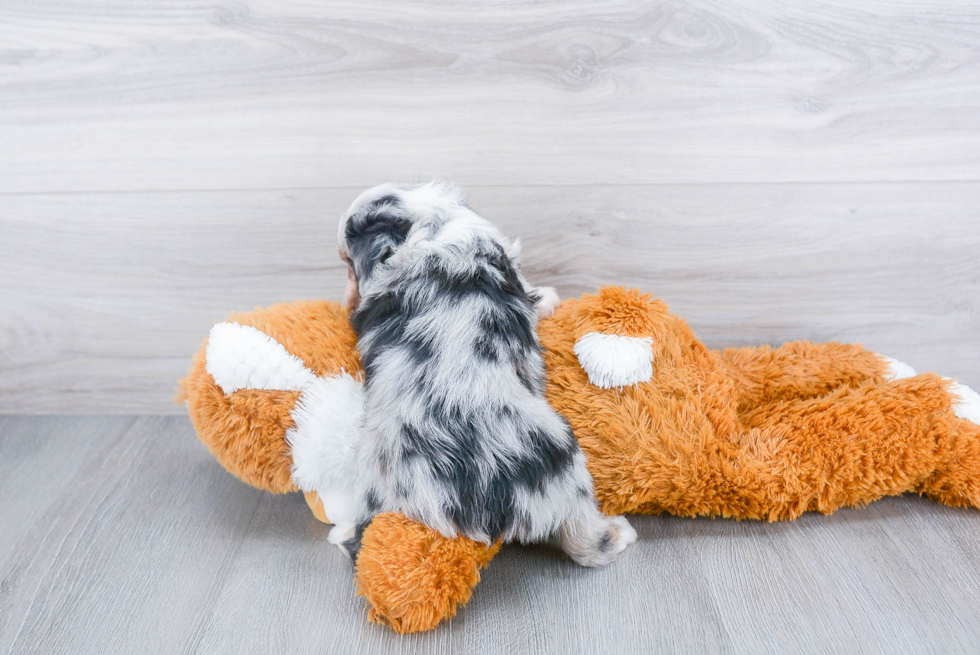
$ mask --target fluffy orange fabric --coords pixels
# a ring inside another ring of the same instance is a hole
[[[778,348],[743,348],[718,352],[705,349],[682,320],[667,311],[666,306],[634,291],[607,287],[597,295],[569,301],[539,328],[549,372],[548,399],[570,422],[586,455],[604,511],[612,514],[668,512],[684,516],[702,515],[774,520],[793,518],[810,509],[827,513],[842,506],[866,503],[884,495],[924,489],[936,472],[951,465],[951,446],[971,429],[952,415],[947,383],[932,374],[889,383],[883,381],[884,360],[854,345],[791,343]],[[592,328],[594,316],[611,316],[628,306],[630,323],[640,323],[635,314],[644,313],[649,321],[643,329],[654,334],[654,375],[650,382],[620,389],[603,389],[590,384],[574,354],[575,336]],[[942,501],[972,497],[968,486],[935,496]]]
[[[947,381],[930,374],[892,382],[884,381],[885,361],[857,345],[795,343],[782,346],[711,351],[698,341],[684,321],[670,313],[665,303],[632,290],[605,286],[598,294],[567,301],[539,327],[548,373],[548,401],[569,420],[586,455],[603,510],[610,513],[668,513],[769,520],[792,519],[806,511],[830,512],[840,507],[867,503],[884,495],[917,492],[949,505],[980,507],[980,427],[954,416]],[[498,550],[463,538],[449,540],[401,515],[380,515],[364,533],[357,565],[358,592],[370,602],[369,618],[403,633],[431,629],[469,599],[480,572]],[[284,439],[296,393],[241,391],[225,396],[205,371],[203,348],[182,386],[197,433],[226,468],[253,485],[273,491],[291,491],[289,454]],[[283,305],[234,317],[274,337],[318,374],[359,371],[354,338],[343,307],[324,302]],[[590,332],[653,338],[653,379],[630,387],[605,390],[590,384],[573,351],[576,340]]]
[[[448,539],[418,523],[396,513],[378,515],[362,536],[362,549],[357,559],[357,578],[359,593],[370,602],[369,617],[371,621],[390,625],[397,632],[408,633],[428,630],[456,614],[457,608],[468,601],[480,577],[480,569],[486,566],[500,548],[499,543],[489,547],[482,543],[463,537]]]

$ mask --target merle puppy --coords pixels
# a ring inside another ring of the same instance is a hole
[[[364,192],[344,215],[339,225],[340,254],[350,267],[347,300],[365,374],[365,419],[357,450],[361,481],[357,524],[334,526],[329,539],[352,554],[359,548],[361,532],[378,512],[398,511],[451,538],[459,534],[490,544],[497,540],[529,542],[556,536],[561,547],[580,565],[597,566],[609,563],[637,537],[624,517],[608,517],[599,512],[584,457],[566,421],[551,409],[544,397],[544,365],[535,330],[539,314],[550,315],[559,303],[554,290],[529,288],[514,261],[518,247],[468,207],[458,189],[438,183],[407,186],[383,185]]]

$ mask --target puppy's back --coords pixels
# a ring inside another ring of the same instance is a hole
[[[377,478],[375,498],[379,506],[394,507],[449,535],[459,532],[486,542],[510,534],[522,535],[530,531],[520,498],[543,494],[545,487],[571,468],[579,449],[566,423],[552,411],[543,398],[543,364],[536,336],[534,302],[502,244],[479,234],[467,242],[456,237],[448,247],[440,248],[438,230],[397,254],[386,284],[364,299],[352,318],[359,340],[366,387],[366,463]]]

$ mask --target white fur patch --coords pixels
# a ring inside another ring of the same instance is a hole
[[[540,299],[536,305],[536,310],[539,318],[546,318],[552,316],[561,304],[561,300],[556,290],[552,287],[538,287],[536,290],[540,297]]]
[[[233,322],[224,322],[214,325],[210,331],[206,353],[206,369],[226,395],[242,389],[288,390],[301,390],[317,379],[298,357],[287,352],[283,346],[259,330]]]
[[[340,375],[317,379],[305,389],[292,413],[295,426],[286,432],[286,440],[292,451],[292,480],[303,492],[315,491],[323,504],[325,514],[332,524],[352,524],[355,520],[354,500],[357,480],[355,458],[355,439],[363,407],[363,385],[345,372]]]
[[[954,414],[958,417],[976,424],[980,425],[980,394],[965,385],[955,381],[950,387],[950,391],[954,398]]]
[[[652,363],[652,338],[646,337],[642,338],[613,335],[593,332],[585,335],[576,342],[574,352],[593,385],[603,388],[623,387],[650,380],[653,374]]]
[[[898,360],[882,354],[876,353],[878,357],[885,361],[887,365],[887,369],[884,376],[887,381],[894,381],[916,376],[915,370],[909,365]]]

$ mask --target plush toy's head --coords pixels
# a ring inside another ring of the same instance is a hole
[[[342,439],[349,435],[350,426],[359,410],[359,385],[355,380],[360,374],[355,335],[349,323],[346,309],[335,302],[313,301],[282,304],[232,316],[228,321],[215,325],[194,359],[189,375],[180,383],[191,419],[201,440],[226,469],[252,486],[275,493],[315,490],[318,460],[335,452],[317,446],[317,440],[335,441],[337,437],[331,430],[340,430]]]

